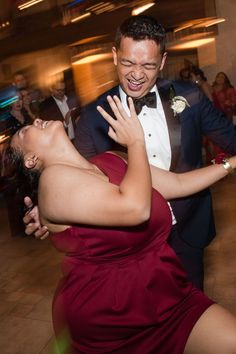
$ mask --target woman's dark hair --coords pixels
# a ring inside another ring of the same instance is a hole
[[[216,86],[217,86],[217,84],[216,80],[219,75],[223,75],[225,80],[224,83],[224,88],[233,88],[233,86],[230,81],[227,75],[223,72],[218,72],[216,76],[215,80],[212,85],[213,87]]]
[[[191,72],[193,72],[195,75],[199,75],[201,79],[201,80],[206,81],[207,81],[207,78],[204,73],[199,67],[195,66],[193,66]]]
[[[11,146],[11,143],[9,143],[4,152],[3,155],[1,168],[4,169],[6,165],[10,173],[10,177],[12,181],[19,186],[22,191],[23,191],[25,195],[29,195],[34,202],[38,201],[37,200],[37,192],[40,174],[38,170],[34,169],[29,170],[25,166],[23,153],[19,150],[16,149]]]
[[[142,40],[146,40],[146,39],[155,41],[160,46],[160,50],[161,54],[164,54],[165,50],[166,34],[165,30],[162,25],[157,22],[157,20],[150,16],[142,15],[137,16],[133,16],[125,20],[120,26],[117,30],[115,38],[115,45],[118,50],[119,48],[122,37],[128,37],[133,39],[137,41]]]

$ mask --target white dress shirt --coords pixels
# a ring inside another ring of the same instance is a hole
[[[61,112],[64,118],[70,109],[69,108],[67,102],[67,96],[64,95],[63,100],[60,100],[52,96]],[[70,116],[69,118],[69,122],[67,125],[65,121],[64,120],[64,124],[67,129],[69,138],[72,140],[75,137],[73,124]]]
[[[165,170],[169,170],[171,162],[171,150],[169,134],[166,120],[164,110],[162,104],[156,85],[149,92],[156,92],[157,102],[157,108],[151,108],[144,106],[138,116],[141,124],[144,131],[146,148],[148,157],[149,163]],[[119,91],[122,104],[127,113],[129,113],[129,110],[127,102],[127,95],[119,85]],[[173,213],[169,203],[168,202],[172,215],[172,223],[175,224],[176,220]]]

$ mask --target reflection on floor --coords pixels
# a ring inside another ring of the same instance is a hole
[[[56,252],[51,245],[49,240],[41,241],[36,240],[32,237],[10,237],[8,220],[3,198],[0,197],[0,320],[0,354],[55,354],[53,334],[51,319],[51,300],[57,281],[60,276],[60,263],[61,255]],[[205,290],[208,295],[229,309],[236,314],[236,224],[235,220],[236,210],[236,195],[235,191],[236,175],[227,177],[212,188],[214,199],[214,206],[218,235],[205,252]]]

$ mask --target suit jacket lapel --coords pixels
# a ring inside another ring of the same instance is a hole
[[[120,99],[119,88],[118,86],[117,86],[113,88],[108,92],[102,95],[101,98],[98,103],[113,117],[114,117],[115,119],[114,114],[107,100],[108,93],[112,98],[115,95],[119,97]],[[106,122],[105,119],[104,122]],[[109,125],[108,122],[107,125]]]
[[[163,81],[157,83],[158,90],[162,103],[165,115],[168,128],[170,141],[171,151],[171,163],[170,170],[175,170],[177,166],[178,159],[180,154],[181,140],[181,127],[180,120],[179,116],[174,116],[173,110],[171,108],[171,102],[170,95],[171,83],[169,82],[161,82]]]

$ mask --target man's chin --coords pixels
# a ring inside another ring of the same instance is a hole
[[[134,90],[127,90],[126,93],[127,95],[133,98],[137,98],[136,99],[140,98],[145,95],[144,91],[142,90],[143,91],[137,90],[138,91]]]

